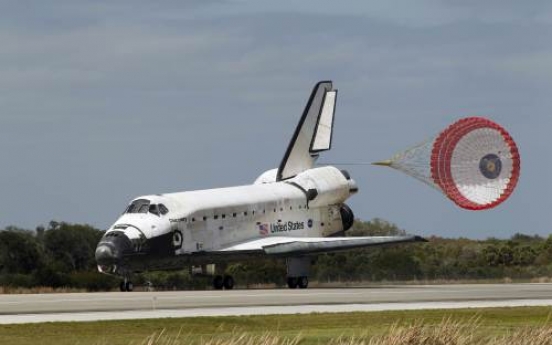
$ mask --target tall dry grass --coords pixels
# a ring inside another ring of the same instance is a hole
[[[199,340],[196,344],[207,345],[299,345],[301,340],[301,336],[297,336],[290,339],[281,337],[276,334],[268,333],[269,332],[259,335],[255,335],[244,333],[238,334],[234,334],[230,337],[207,337],[209,338]],[[154,334],[148,337],[141,345],[176,345],[191,344],[187,336],[183,336],[180,333],[173,337],[164,334],[164,330],[158,334]]]
[[[181,334],[171,336],[161,332],[148,337],[139,345],[180,345],[189,344],[212,345],[300,345],[304,343],[314,344],[341,345],[552,345],[552,324],[530,327],[530,326],[504,331],[498,335],[481,325],[478,319],[474,318],[463,322],[455,321],[450,318],[446,318],[436,325],[425,324],[421,321],[406,325],[395,324],[388,328],[382,335],[371,335],[339,336],[333,339],[325,340],[308,339],[299,335],[291,337],[285,337],[275,332],[268,332],[260,335],[247,333],[235,334],[226,337],[220,336],[212,336],[192,342],[188,337]]]

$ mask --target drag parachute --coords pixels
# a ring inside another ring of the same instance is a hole
[[[479,117],[468,117],[455,122],[435,137],[395,155],[389,160],[373,164],[388,166],[403,172],[427,184],[440,190],[449,198],[460,207],[471,210],[481,210],[493,208],[507,199],[515,188],[519,178],[520,170],[520,155],[515,142],[506,130],[499,125],[487,119]]]

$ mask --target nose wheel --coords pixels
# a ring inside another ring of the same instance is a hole
[[[129,292],[133,291],[133,283],[127,279],[125,277],[125,280],[121,282],[119,287],[121,292]]]

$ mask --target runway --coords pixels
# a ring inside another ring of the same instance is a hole
[[[468,284],[464,285],[437,285],[381,286],[364,288],[320,289],[293,290],[285,289],[214,291],[136,292],[17,295],[0,295],[0,324],[63,321],[81,321],[175,317],[304,313],[317,312],[340,312],[363,311],[465,308],[552,305],[552,284]]]

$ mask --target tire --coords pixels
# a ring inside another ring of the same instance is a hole
[[[125,288],[127,292],[132,292],[133,290],[133,283],[129,281],[127,281],[125,285]]]
[[[125,292],[127,291],[126,289],[126,285],[124,281],[122,281],[119,286],[121,292]]]
[[[297,288],[298,284],[298,278],[296,277],[289,277],[288,276],[287,281],[288,288],[293,289]]]
[[[299,276],[298,283],[298,287],[302,289],[306,289],[308,286],[309,280],[308,282],[308,277],[304,276],[300,277]]]
[[[218,275],[214,277],[213,282],[213,288],[216,290],[222,290],[224,282],[223,281],[223,277],[219,275]]]
[[[223,284],[225,289],[230,290],[232,290],[234,286],[234,280],[232,276],[224,276]]]

